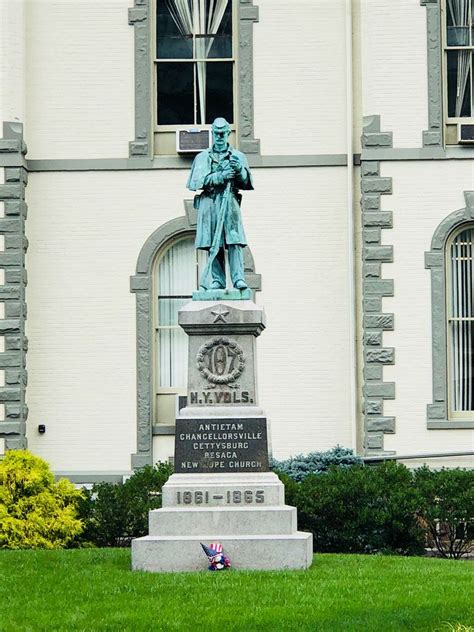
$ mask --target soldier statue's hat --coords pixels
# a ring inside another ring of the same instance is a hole
[[[212,130],[217,130],[230,129],[230,126],[226,119],[222,117],[218,117],[213,121],[212,126]]]

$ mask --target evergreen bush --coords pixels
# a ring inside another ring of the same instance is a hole
[[[172,466],[166,463],[157,463],[155,467],[147,466],[137,471],[127,480],[122,484],[103,483],[95,484],[91,490],[84,490],[84,497],[80,505],[80,515],[84,523],[84,531],[79,542],[83,546],[87,544],[102,547],[129,546],[132,539],[148,534],[148,511],[161,507],[161,488],[172,473]]]
[[[418,494],[413,481],[412,473],[405,466],[392,463],[386,463],[378,466],[355,465],[350,468],[331,466],[325,474],[307,476],[299,483],[290,485],[288,501],[297,506],[299,527],[313,533],[315,552],[422,554],[424,550],[424,531],[417,518]]]
[[[327,472],[331,466],[346,467],[363,463],[362,459],[358,456],[354,454],[352,450],[341,446],[337,446],[325,452],[312,452],[306,455],[300,454],[283,461],[272,460],[272,469],[284,474],[295,481],[303,481],[309,474]]]
[[[429,545],[436,548],[442,557],[458,559],[474,551],[474,470],[453,469],[431,470],[426,466],[414,471],[415,483],[419,493],[419,501],[417,512],[421,523],[427,531]]]
[[[64,479],[55,483],[53,474],[45,461],[25,450],[8,451],[0,463],[0,548],[19,549],[35,549],[42,548],[49,549],[66,547],[82,531],[82,524],[77,515],[77,505],[81,497],[81,492],[76,490],[70,482]]]

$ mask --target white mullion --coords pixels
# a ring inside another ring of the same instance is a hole
[[[458,289],[459,315],[461,316],[461,320],[459,324],[459,348],[458,352],[459,368],[459,386],[460,384],[459,403],[462,411],[464,410],[463,406],[464,392],[464,365],[463,361],[464,349],[464,331],[462,318],[463,316],[463,294],[462,271],[462,263],[460,259],[458,259],[457,267],[458,279]],[[462,246],[457,242],[458,257],[462,257]]]
[[[465,411],[465,380],[466,376],[465,367],[465,345],[466,343],[464,314],[465,310],[464,308],[465,304],[465,286],[464,271],[465,263],[463,259],[463,253],[464,247],[461,242],[459,245],[460,256],[459,267],[460,293],[461,337],[460,358],[461,379],[460,381],[461,387],[461,409]]]
[[[468,244],[466,239],[463,248],[465,252],[465,255],[463,263],[463,300],[464,304],[463,308],[464,316],[463,320],[464,336],[464,342],[465,346],[463,356],[464,373],[465,377],[464,400],[464,410],[468,410],[468,398],[470,373],[469,366],[469,324],[466,318],[468,310],[468,270],[469,264],[467,254],[468,256]]]
[[[455,344],[456,352],[456,410],[460,410],[460,396],[461,392],[460,381],[460,321],[458,321],[455,328],[456,338],[456,346]],[[456,241],[454,246],[455,252],[455,263],[454,267],[455,279],[454,279],[456,290],[455,303],[454,305],[457,317],[459,317],[459,282],[458,278],[459,274],[458,267],[458,246]]]
[[[459,340],[459,324],[457,321],[453,327],[452,333],[453,347],[453,363],[454,369],[453,374],[454,406],[454,410],[458,411],[459,405],[459,367],[458,362]],[[457,262],[456,258],[457,254],[457,246],[454,239],[451,248],[452,276],[452,312],[454,316],[458,317],[458,294],[457,271]]]
[[[468,52],[469,58],[469,72],[470,94],[470,117],[472,117],[473,113],[473,83],[472,62],[472,51]],[[470,33],[471,32],[471,28],[469,28]]]
[[[467,369],[468,375],[467,410],[472,410],[472,341],[472,329],[470,320],[465,322],[468,329]],[[467,277],[466,281],[467,289],[467,300],[468,316],[472,316],[472,306],[471,302],[472,298],[471,292],[472,276],[472,230],[470,227],[469,232],[469,238],[467,248],[468,259],[467,264]]]
[[[465,318],[466,304],[466,263],[464,255],[465,254],[466,246],[464,245],[463,238],[461,238],[461,242],[459,247],[461,255],[460,266],[461,299],[461,315],[462,319],[461,324],[462,342],[460,358],[462,375],[461,384],[461,398],[462,410],[466,411],[466,395],[467,391],[466,386],[466,351],[467,335]]]
[[[174,254],[175,250],[172,246],[168,251],[168,255],[167,286],[167,291],[171,296],[174,292],[173,276],[174,268]],[[171,335],[166,336],[167,341],[167,345],[165,358],[167,358],[166,363],[167,372],[166,370],[168,384],[171,388],[172,382],[171,378],[172,374],[172,359],[173,361],[171,346]],[[168,315],[169,318],[169,312]]]
[[[453,410],[456,410],[456,355],[456,342],[455,338],[456,326],[456,322],[452,322],[455,317],[455,296],[456,292],[455,277],[454,244],[451,243],[449,252],[450,262],[450,290],[447,309],[448,309],[448,325],[450,349],[449,361],[451,369],[450,382],[450,394]]]
[[[459,327],[460,339],[459,354],[460,380],[459,379],[460,387],[460,409],[464,411],[464,397],[465,393],[464,384],[464,319],[463,321],[464,313],[464,294],[463,271],[463,253],[462,238],[458,234],[457,239],[458,257],[457,261],[458,279],[459,284],[458,289],[459,311],[460,318]]]
[[[158,58],[154,60],[157,63],[163,64],[172,62],[179,63],[189,63],[193,62],[202,61],[207,63],[222,62],[231,62],[235,61],[234,55],[233,57],[220,58],[214,57],[216,58],[206,58],[196,57],[191,59],[179,58]]]

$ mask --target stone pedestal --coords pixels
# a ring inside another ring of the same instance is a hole
[[[259,407],[256,376],[256,339],[265,327],[263,310],[250,300],[217,300],[213,301],[192,301],[179,312],[179,323],[189,335],[188,406],[182,410],[176,422],[175,473],[163,487],[163,508],[149,512],[149,535],[132,541],[132,565],[134,569],[161,572],[204,570],[208,564],[199,543],[221,542],[235,569],[305,569],[312,563],[312,534],[297,531],[296,508],[284,505],[284,487],[275,474],[269,471],[269,427],[264,411]]]

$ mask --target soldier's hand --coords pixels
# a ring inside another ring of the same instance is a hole
[[[222,174],[224,181],[228,181],[232,180],[235,176],[235,170],[232,168],[227,168],[222,171]]]
[[[240,174],[241,170],[242,172],[242,167],[240,162],[239,159],[234,156],[232,156],[230,160],[230,162],[231,166],[236,174]]]

